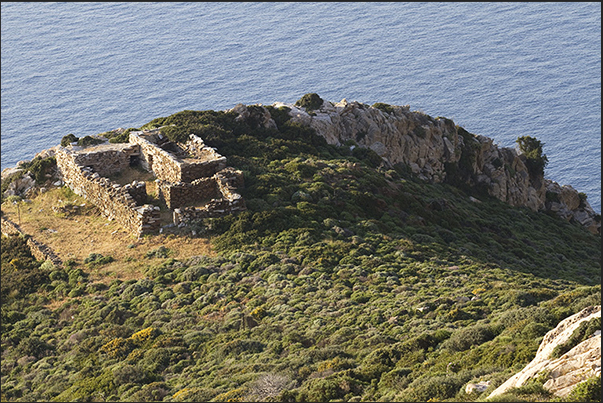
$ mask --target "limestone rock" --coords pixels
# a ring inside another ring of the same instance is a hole
[[[9,184],[7,189],[4,194],[6,196],[18,195],[19,196],[27,196],[34,188],[36,184],[35,180],[26,174],[21,177],[15,180]]]
[[[488,389],[490,385],[490,381],[486,381],[477,383],[471,383],[467,384],[465,388],[465,392],[468,394],[475,393],[481,393]]]
[[[577,384],[589,378],[600,375],[601,361],[601,337],[600,332],[585,340],[557,359],[551,359],[550,356],[556,346],[563,344],[568,340],[574,331],[582,322],[591,320],[596,317],[601,317],[601,306],[591,306],[561,321],[556,328],[548,332],[544,337],[534,359],[521,371],[509,379],[490,394],[488,399],[501,394],[514,387],[519,387],[529,380],[544,372],[549,373],[549,378],[543,386],[557,396],[567,396]]]
[[[11,176],[20,172],[22,172],[22,169],[17,167],[12,167],[8,168],[5,168],[1,173],[1,179],[4,180]]]
[[[311,127],[330,144],[341,146],[351,141],[362,147],[370,148],[383,158],[385,165],[404,164],[421,179],[432,182],[464,182],[468,185],[486,190],[488,194],[513,206],[527,207],[534,211],[553,211],[562,218],[578,222],[593,233],[600,233],[600,223],[595,212],[581,200],[577,192],[570,187],[562,187],[537,175],[531,175],[525,163],[525,156],[514,149],[498,147],[492,140],[484,136],[470,135],[456,126],[452,120],[444,118],[433,118],[421,112],[411,112],[409,106],[390,106],[391,110],[386,111],[354,101],[343,100],[337,103],[324,101],[320,108],[309,113],[304,109],[290,104],[276,103],[272,107],[288,106],[291,121]],[[550,191],[558,193],[559,202],[547,202],[547,195]],[[235,110],[244,115],[243,106],[237,106]],[[462,161],[464,165],[462,174],[458,168]],[[458,167],[449,173],[446,167]]]

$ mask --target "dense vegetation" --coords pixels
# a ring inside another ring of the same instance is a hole
[[[468,193],[449,184],[432,185],[414,179],[402,165],[391,170],[380,165],[381,159],[369,149],[331,146],[309,128],[289,122],[286,108],[267,107],[279,129],[265,129],[261,124],[262,108],[250,107],[252,113],[246,121],[236,121],[233,112],[185,111],[149,122],[144,128],[166,126],[161,132],[176,141],[194,132],[228,158],[229,164],[244,171],[247,211],[237,215],[208,220],[189,230],[210,238],[219,253],[217,257],[200,256],[184,260],[174,259],[166,247],[148,252],[144,279],[123,281],[115,279],[108,284],[89,282],[86,271],[94,264],[103,265],[109,259],[98,255],[57,268],[30,261],[16,239],[2,239],[2,401],[461,401],[484,400],[489,393],[533,358],[544,334],[564,318],[590,305],[600,305],[600,238],[562,220],[481,196],[479,203],[470,201]],[[514,399],[550,398],[538,385],[515,391]],[[465,394],[464,384],[489,379],[492,387],[482,394]],[[583,386],[577,399],[594,397],[601,378]],[[14,289],[34,272],[41,273],[34,288]]]
[[[534,175],[543,175],[544,169],[548,163],[548,157],[543,152],[543,143],[535,138],[528,136],[520,136],[516,141],[520,150],[525,156],[528,170]]]

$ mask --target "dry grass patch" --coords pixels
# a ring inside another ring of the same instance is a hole
[[[152,182],[156,179],[154,174],[145,170],[141,167],[127,167],[118,173],[109,177],[110,180],[123,186],[124,185],[132,183],[134,180],[144,182]]]
[[[123,280],[135,279],[143,277],[142,270],[152,262],[146,257],[146,253],[161,246],[168,248],[174,253],[170,256],[179,259],[185,259],[192,256],[203,255],[214,255],[208,238],[193,238],[185,235],[167,234],[147,235],[139,239],[129,234],[116,221],[108,221],[89,201],[64,188],[54,188],[37,196],[28,203],[22,202],[20,207],[21,229],[39,241],[51,247],[63,261],[74,259],[82,269],[90,273],[90,280],[107,283],[116,278]],[[92,252],[112,257],[115,261],[95,268],[88,268],[83,262]],[[17,206],[5,202],[2,206],[3,213],[13,222],[18,223]]]

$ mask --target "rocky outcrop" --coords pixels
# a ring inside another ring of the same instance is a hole
[[[597,222],[597,215],[590,205],[586,201],[586,195],[578,192],[572,187],[568,185],[561,186],[557,183],[549,180],[545,180],[546,192],[545,210],[554,212],[558,216],[568,221],[575,221],[585,227],[590,231],[594,233],[600,232],[600,218]]]
[[[382,157],[387,166],[402,164],[423,180],[434,182],[443,182],[480,191],[514,206],[528,207],[534,211],[551,211],[563,218],[578,222],[594,233],[600,233],[600,215],[596,214],[585,199],[579,204],[568,202],[570,198],[578,198],[580,194],[570,187],[564,187],[562,201],[558,205],[547,203],[547,192],[555,192],[555,183],[544,179],[543,175],[530,172],[526,164],[526,157],[514,148],[499,147],[489,138],[469,133],[446,118],[433,118],[421,112],[411,111],[408,105],[404,106],[385,105],[379,108],[356,102],[349,102],[345,99],[338,103],[324,101],[321,108],[308,112],[305,108],[278,102],[271,105],[276,108],[287,107],[292,121],[311,127],[330,144],[341,145],[351,144],[369,148]],[[246,119],[252,113],[243,105],[237,105],[232,111],[239,113],[239,118]],[[272,127],[275,123],[266,117],[267,111],[263,108],[265,112],[260,119],[265,127]]]
[[[534,359],[521,371],[509,379],[490,394],[488,399],[504,393],[515,387],[519,387],[527,381],[544,373],[548,378],[543,387],[558,396],[567,396],[578,383],[593,377],[600,376],[601,368],[601,336],[599,331],[580,343],[558,358],[552,360],[551,355],[556,346],[564,344],[581,323],[601,316],[601,306],[591,306],[567,318],[559,323],[556,328],[548,332],[544,337]]]
[[[34,190],[36,185],[35,181],[29,174],[25,174],[10,182],[4,194],[5,197],[16,195],[16,196],[20,196],[29,197]],[[9,173],[16,174],[22,171],[15,167],[14,171],[6,171]]]

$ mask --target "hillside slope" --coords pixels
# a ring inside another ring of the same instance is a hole
[[[174,140],[194,132],[228,159],[229,164],[244,172],[245,188],[241,190],[249,211],[225,217],[208,219],[168,235],[147,236],[140,240],[122,238],[112,222],[105,226],[94,206],[56,212],[42,203],[82,204],[81,198],[65,189],[46,184],[46,191],[31,197],[31,203],[3,203],[2,211],[10,220],[28,222],[34,236],[44,236],[51,247],[57,238],[31,220],[39,213],[54,218],[56,232],[86,221],[95,237],[115,238],[111,248],[95,251],[84,257],[65,245],[57,245],[75,255],[62,257],[63,267],[35,261],[19,237],[2,237],[2,401],[332,401],[484,401],[492,391],[533,360],[546,333],[564,319],[600,302],[600,238],[579,224],[531,208],[514,206],[485,192],[472,193],[471,186],[462,189],[444,180],[426,181],[402,164],[385,162],[371,147],[330,144],[310,126],[292,118],[291,109],[277,106],[241,106],[232,111],[185,111],[149,122],[141,128],[162,127],[162,133]],[[519,399],[554,399],[541,388],[523,389]],[[466,384],[489,381],[488,390],[467,394]],[[92,247],[74,235],[73,244]],[[120,276],[120,269],[128,267],[128,277]]]

